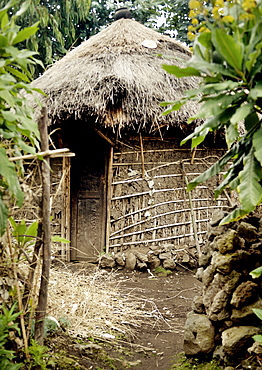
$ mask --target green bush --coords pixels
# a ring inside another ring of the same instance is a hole
[[[15,358],[15,353],[13,350],[7,349],[7,345],[9,341],[9,331],[16,331],[20,336],[20,330],[18,326],[15,322],[21,312],[15,313],[16,305],[15,303],[10,310],[4,306],[5,305],[0,306],[0,370],[17,370],[21,368],[22,364],[14,364]]]

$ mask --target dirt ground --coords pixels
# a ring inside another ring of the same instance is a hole
[[[160,274],[152,276],[151,272],[132,272],[120,271],[116,272],[116,279],[122,292],[141,301],[141,306],[148,313],[148,318],[134,329],[132,338],[119,337],[114,339],[97,340],[69,337],[66,333],[54,336],[48,340],[48,345],[55,351],[65,351],[67,356],[75,362],[68,363],[68,369],[119,369],[133,368],[141,370],[155,369],[170,370],[175,356],[183,351],[183,329],[187,313],[191,308],[193,297],[201,290],[201,283],[194,277],[194,273],[181,268],[169,275]]]

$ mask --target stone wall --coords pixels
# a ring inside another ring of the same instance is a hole
[[[120,269],[124,268],[128,271],[139,270],[139,271],[154,270],[160,267],[167,270],[175,270],[179,266],[186,269],[191,269],[197,267],[197,258],[196,249],[194,244],[181,245],[177,245],[170,243],[164,243],[160,245],[150,245],[150,247],[146,247],[130,248],[130,250],[115,253],[103,254],[98,258],[99,267],[104,268],[116,268]]]
[[[254,308],[262,309],[261,278],[253,279],[249,272],[262,265],[262,222],[259,217],[249,216],[239,221],[223,226],[219,226],[220,221],[224,216],[224,212],[216,211],[213,216],[202,255],[199,258],[199,266],[196,276],[203,284],[202,294],[194,299],[192,310],[188,315],[185,326],[184,345],[185,354],[189,356],[200,357],[204,356],[217,357],[222,365],[231,366],[240,369],[262,369],[257,361],[261,352],[262,347],[254,345],[253,335],[261,333],[261,322],[253,312]]]

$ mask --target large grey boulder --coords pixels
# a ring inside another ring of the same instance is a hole
[[[172,258],[167,258],[169,259],[165,259],[163,262],[163,267],[166,269],[174,270],[176,268],[176,264],[175,262]]]
[[[147,263],[148,261],[148,256],[145,254],[138,251],[133,251],[133,252],[137,258],[140,262]]]
[[[239,225],[237,230],[240,236],[242,236],[248,242],[255,242],[258,240],[259,236],[256,227],[246,222],[242,221]]]
[[[254,307],[256,309],[262,309],[262,299],[258,299],[257,301],[249,305],[243,307],[239,309],[232,309],[231,319],[234,321],[238,322],[239,320],[243,320],[244,323],[252,321],[253,323],[257,321],[259,321],[258,320],[253,311]]]
[[[135,255],[131,252],[127,252],[125,258],[126,256],[126,262],[125,266],[128,271],[134,271],[135,267],[136,267],[137,259]]]
[[[222,333],[222,345],[225,352],[228,356],[240,358],[243,356],[245,356],[247,348],[251,345],[253,341],[252,336],[259,334],[260,330],[258,327],[250,326],[236,326],[225,330]]]
[[[232,296],[231,303],[231,304],[237,308],[240,308],[244,306],[244,305],[248,305],[253,302],[257,300],[258,296],[258,290],[259,288],[257,284],[251,281],[246,281],[239,285],[234,292]]]
[[[214,344],[215,329],[211,322],[205,315],[197,314],[193,312],[187,313],[187,319],[185,324],[184,341],[184,351],[186,355],[192,355],[205,354],[210,353],[214,349],[215,343]]]
[[[151,255],[151,253],[148,257],[148,264],[150,269],[153,270],[158,267],[160,266],[161,262],[159,258],[155,255]]]
[[[221,321],[226,319],[230,317],[230,311],[227,307],[229,303],[229,294],[224,291],[225,290],[220,290],[215,296],[211,305],[208,309],[206,308],[208,318],[212,320],[213,321]]]
[[[234,268],[238,262],[239,260],[239,254],[237,253],[228,253],[223,255],[218,253],[219,254],[214,255],[212,259],[211,263],[215,268],[215,269],[223,274],[229,274]]]
[[[115,254],[115,261],[117,264],[118,265],[123,267],[124,265],[125,267],[125,257],[123,253],[119,252]]]
[[[213,242],[214,246],[214,248],[218,250],[221,254],[226,254],[224,253],[232,252],[236,250],[240,243],[238,235],[236,231],[231,229],[225,233],[216,237],[215,238]]]
[[[115,260],[113,256],[109,254],[105,254],[101,256],[99,260],[99,266],[102,268],[113,268],[115,265]]]

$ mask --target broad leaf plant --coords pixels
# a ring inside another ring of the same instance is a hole
[[[0,237],[4,233],[9,212],[10,205],[16,205],[21,206],[23,199],[23,194],[19,182],[19,177],[22,173],[23,169],[20,161],[11,162],[9,158],[29,153],[35,155],[35,149],[38,145],[39,135],[37,124],[33,118],[33,110],[28,103],[25,98],[21,95],[21,91],[32,93],[33,89],[30,85],[31,74],[29,70],[31,65],[35,65],[41,63],[34,56],[38,53],[19,48],[19,43],[24,41],[36,32],[38,28],[37,23],[30,27],[21,29],[16,23],[17,18],[23,14],[27,9],[28,3],[24,3],[18,11],[9,18],[9,13],[17,2],[14,0],[10,0],[0,11]]]
[[[225,172],[224,178],[215,191],[216,198],[226,188],[237,191],[240,205],[220,222],[225,223],[237,220],[254,210],[262,201],[262,72],[262,0],[215,0],[210,3],[202,0],[189,0],[191,24],[188,34],[189,39],[193,41],[192,56],[184,68],[173,66],[163,65],[164,69],[180,78],[186,76],[198,76],[201,82],[198,89],[186,91],[182,99],[172,102],[166,102],[161,104],[167,107],[165,114],[178,109],[191,99],[199,102],[200,109],[197,115],[190,118],[189,123],[199,118],[203,123],[196,128],[193,133],[183,139],[182,144],[191,139],[193,149],[203,142],[209,132],[224,130],[228,150],[215,164],[188,184],[188,190],[194,189],[197,185],[222,172]]]

